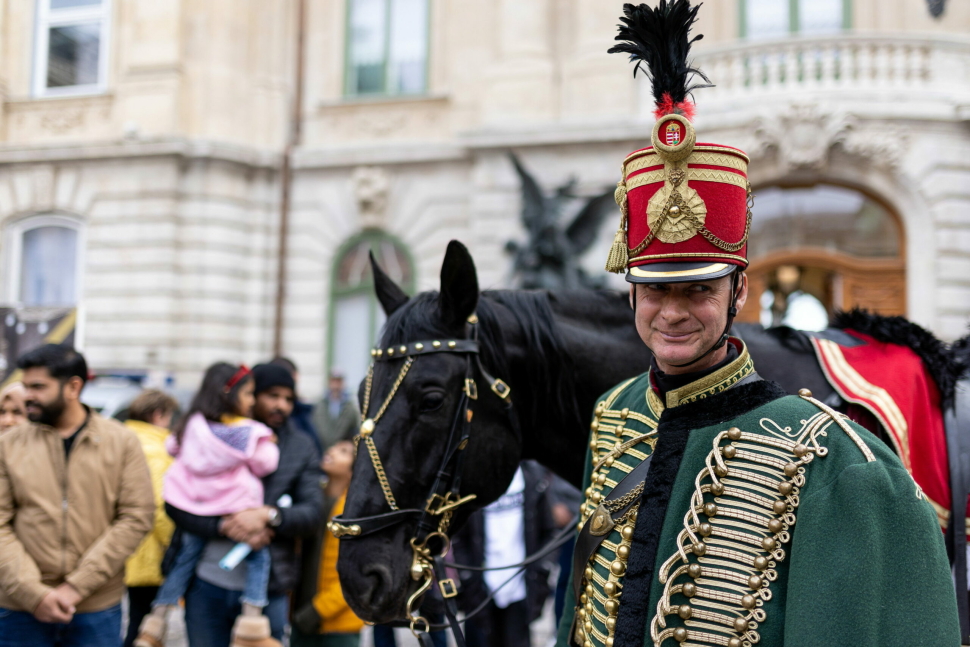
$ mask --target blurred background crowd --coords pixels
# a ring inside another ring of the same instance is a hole
[[[141,440],[155,487],[155,529],[138,551],[151,554],[148,577],[127,581],[131,609],[151,609],[171,525],[161,506],[160,475],[167,467],[166,431],[192,411],[204,374],[219,361],[271,365],[276,387],[292,390],[283,413],[261,414],[257,370],[253,409],[226,412],[272,429],[280,450],[276,469],[263,478],[265,519],[242,518],[229,526],[232,535],[250,539],[268,528],[270,507],[286,525],[301,488],[272,475],[292,468],[282,439],[287,433],[310,442],[303,484],[312,483],[312,529],[290,542],[321,562],[295,567],[291,579],[269,577],[270,601],[285,589],[294,627],[310,614],[336,544],[319,532],[347,484],[336,468],[359,422],[355,393],[384,317],[374,295],[367,253],[372,252],[394,280],[411,292],[434,287],[446,242],[460,238],[474,254],[483,288],[625,287],[601,270],[618,219],[610,197],[625,154],[648,144],[654,109],[648,82],[608,55],[622,5],[601,0],[280,0],[0,0],[0,427],[21,421],[34,394],[17,360],[51,343],[76,348],[87,359],[83,375],[47,375],[63,390],[77,389],[75,411],[126,421]],[[700,15],[695,61],[716,87],[697,91],[699,137],[739,147],[749,154],[755,198],[750,273],[752,295],[741,321],[821,329],[835,310],[861,306],[882,314],[902,314],[948,341],[966,334],[970,303],[970,4],[955,0],[709,0]],[[456,549],[495,564],[566,524],[578,501],[536,466],[524,466],[506,496],[485,511]],[[535,572],[495,600],[495,618],[520,625],[535,619],[558,570],[549,563],[546,582]],[[488,528],[522,523],[515,545],[490,548]],[[488,632],[499,620],[481,626],[485,644],[514,644]],[[185,518],[203,536],[211,524]],[[198,563],[212,567],[214,555],[206,548]],[[497,586],[486,576],[465,588]],[[214,579],[240,593],[237,580]]]

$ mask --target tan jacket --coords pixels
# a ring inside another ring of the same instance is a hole
[[[151,529],[155,509],[151,480],[143,452],[135,434],[119,423],[91,412],[89,422],[76,439],[66,462],[63,441],[52,428],[30,422],[0,436],[0,608],[32,612],[51,588],[67,581],[84,597],[77,610],[81,612],[99,611],[119,603],[124,592],[123,575],[124,562]]]

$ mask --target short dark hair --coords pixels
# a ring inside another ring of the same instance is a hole
[[[56,344],[46,344],[25,353],[18,358],[17,367],[22,370],[42,367],[47,369],[52,377],[57,379],[63,384],[73,377],[79,377],[84,384],[88,379],[88,368],[85,358],[71,346]]]
[[[178,402],[171,396],[157,389],[146,389],[133,399],[129,407],[128,419],[150,423],[154,414],[159,411],[164,414],[171,413],[175,413],[179,407]]]
[[[295,363],[289,358],[281,356],[277,356],[270,361],[269,364],[279,366],[287,370],[292,375],[298,372],[298,369]]]

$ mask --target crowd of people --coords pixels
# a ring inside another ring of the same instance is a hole
[[[105,418],[83,403],[82,391],[90,375],[83,355],[68,346],[48,344],[27,353],[17,360],[23,378],[0,391],[0,647],[164,647],[171,610],[182,605],[189,647],[350,647],[358,645],[363,624],[344,601],[336,569],[339,541],[325,529],[329,520],[342,512],[355,456],[354,442],[360,414],[338,371],[331,374],[327,394],[315,406],[300,402],[297,392],[296,364],[282,357],[253,367],[218,362],[209,367],[187,411],[163,390],[145,389],[127,407],[125,422]],[[536,464],[524,464],[504,497],[476,514],[455,541],[455,556],[462,562],[485,566],[517,562],[573,519],[576,500],[557,501],[555,477]],[[463,606],[473,607],[492,594],[485,611],[467,625],[469,646],[529,645],[529,626],[545,604],[552,563],[539,562],[506,584],[513,573],[463,574]],[[375,627],[374,647],[395,645],[391,627]],[[444,633],[433,634],[435,645],[446,645]]]

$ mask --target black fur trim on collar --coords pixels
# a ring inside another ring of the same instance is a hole
[[[900,316],[885,317],[858,308],[848,311],[839,311],[833,318],[832,327],[853,330],[870,336],[881,342],[906,346],[915,352],[923,362],[940,391],[942,405],[944,409],[952,407],[955,395],[956,383],[968,369],[967,361],[958,354],[947,349],[946,345],[925,329]]]
[[[729,421],[788,394],[772,382],[762,380],[737,386],[708,398],[665,410],[661,416],[657,430],[658,440],[645,481],[623,585],[623,595],[614,635],[614,647],[642,647],[647,630],[647,623],[657,610],[648,608],[660,537],[672,491],[691,430]]]

